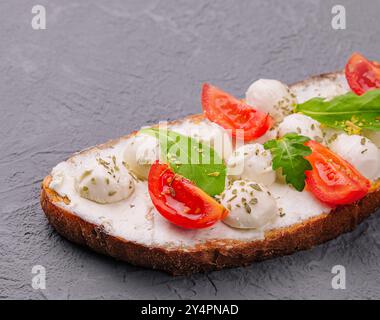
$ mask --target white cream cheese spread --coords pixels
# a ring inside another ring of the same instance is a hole
[[[209,240],[218,240],[229,239],[250,241],[264,238],[265,231],[288,226],[304,221],[314,216],[330,212],[331,208],[317,200],[313,195],[306,190],[299,192],[279,180],[275,181],[275,174],[270,167],[271,158],[264,151],[261,145],[253,151],[248,149],[247,155],[252,157],[255,174],[244,172],[250,168],[243,167],[242,174],[236,176],[235,179],[261,180],[252,183],[262,183],[265,194],[257,196],[254,191],[246,200],[250,207],[249,211],[254,212],[257,200],[262,202],[262,207],[258,208],[256,216],[248,217],[244,216],[244,212],[235,208],[237,203],[233,203],[235,213],[225,222],[236,227],[240,219],[246,219],[246,225],[255,229],[240,229],[231,227],[221,221],[208,228],[199,230],[184,230],[170,223],[156,211],[149,196],[146,179],[150,163],[158,158],[157,144],[153,137],[137,136],[118,140],[111,148],[94,148],[75,155],[68,160],[57,165],[51,172],[52,180],[49,187],[60,195],[70,199],[69,205],[61,202],[57,204],[89,222],[101,225],[110,234],[127,240],[149,245],[168,247],[191,247]],[[219,153],[226,162],[236,147],[224,129],[206,120],[196,121],[185,120],[174,125],[169,125],[169,129],[209,144]],[[339,74],[336,78],[313,78],[302,84],[296,84],[290,88],[299,102],[318,96],[329,98],[346,93],[348,89],[343,74]],[[125,176],[118,186],[115,181],[111,184],[103,183],[97,188],[94,184],[89,197],[78,191],[92,183],[94,178],[106,181],[108,173],[93,171],[98,159],[107,159],[107,163],[112,163],[113,159],[122,159],[123,170],[117,173]],[[320,136],[320,128],[307,121],[309,134]],[[277,133],[276,129],[266,134],[268,138],[251,142],[251,144],[266,142],[264,140],[275,137]],[[372,148],[367,163],[375,157]],[[120,196],[116,198],[112,191],[120,191]],[[289,91],[284,87],[282,91],[288,95]],[[225,193],[230,192],[227,184]],[[251,97],[252,92],[248,91],[247,95]],[[249,155],[251,151],[255,154]]]

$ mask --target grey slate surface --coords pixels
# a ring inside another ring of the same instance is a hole
[[[347,30],[337,31],[331,28],[331,8],[337,1],[173,1],[132,1],[48,0],[30,1],[20,0],[0,2],[0,180],[0,298],[71,299],[85,298],[96,299],[172,299],[235,298],[239,299],[314,298],[380,298],[380,215],[373,216],[352,232],[312,250],[242,268],[175,278],[162,273],[131,266],[97,254],[66,241],[48,225],[39,204],[39,190],[41,181],[54,165],[76,151],[111,139],[162,119],[174,119],[200,111],[200,83],[209,81],[239,96],[253,80],[264,76],[291,83],[309,76],[342,68],[350,53],[356,50],[379,60],[380,44],[378,38],[380,27],[378,17],[380,6],[378,1],[339,1],[347,10]],[[45,5],[47,10],[47,30],[36,31],[31,28],[31,7],[37,3]],[[37,264],[45,265],[47,272],[47,290],[33,290],[31,286],[31,268]],[[337,264],[345,265],[347,272],[347,290],[331,289],[331,268]]]

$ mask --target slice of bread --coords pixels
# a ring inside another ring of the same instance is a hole
[[[51,225],[62,235],[68,239],[79,244],[87,246],[96,251],[136,265],[162,270],[175,275],[181,275],[220,269],[229,267],[244,266],[256,261],[293,253],[300,250],[308,249],[352,230],[362,221],[380,207],[380,187],[373,187],[370,193],[362,200],[353,204],[339,207],[326,214],[320,214],[286,227],[266,231],[263,239],[244,240],[224,237],[208,239],[191,246],[168,246],[164,244],[148,244],[144,241],[132,240],[112,235],[100,224],[96,224],[87,220],[67,208],[65,204],[68,200],[62,197],[49,187],[51,179],[50,174],[42,182],[41,205]],[[293,85],[292,88],[298,96],[302,96],[303,101],[318,95],[329,96],[347,92],[343,74],[339,72],[317,76]],[[102,149],[108,148],[131,136],[127,136],[93,148]],[[195,121],[202,119],[203,115],[196,115],[186,118]],[[92,151],[89,149],[72,157],[77,157]],[[179,122],[184,120],[179,120],[173,123]]]

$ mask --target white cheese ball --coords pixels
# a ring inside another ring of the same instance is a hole
[[[267,186],[271,185],[275,181],[276,175],[275,171],[272,168],[272,159],[270,151],[264,149],[263,145],[257,143],[253,144],[247,144],[237,149],[227,161],[227,176],[233,180],[245,179],[261,183]]]
[[[129,170],[136,175],[139,179],[147,179],[151,165],[157,160],[158,160],[160,155],[159,142],[155,137],[143,134],[137,134],[128,141],[126,148],[124,152],[124,160]]]
[[[245,229],[255,229],[260,228],[266,225],[270,222],[277,216],[278,210],[276,202],[274,198],[264,186],[247,180],[237,180],[227,187],[227,189],[221,194],[221,204],[230,211],[223,221],[226,224],[234,228]]]
[[[292,112],[297,103],[297,100],[295,96],[290,90],[288,86],[276,80],[264,79],[260,79],[251,84],[246,93],[246,103],[261,111],[270,114],[276,122],[280,122],[284,117]]]
[[[192,138],[213,148],[222,159],[226,159],[230,156],[233,151],[233,147],[231,138],[229,134],[225,129],[214,123],[207,120],[198,123],[194,123],[189,121],[174,127],[170,129],[181,134]]]
[[[76,190],[79,192],[80,196],[87,199],[98,203],[105,204],[114,203],[126,199],[134,192],[135,182],[127,169],[114,157],[110,156],[111,157],[98,158],[92,165],[87,167],[76,179]]]
[[[288,133],[294,133],[302,135],[307,137],[318,142],[323,142],[323,134],[320,125],[320,123],[313,119],[305,115],[296,113],[283,118],[285,119],[279,124],[278,131],[279,136],[281,137]]]
[[[362,136],[356,135],[348,135],[344,133],[338,135],[336,139],[330,144],[330,149],[339,155],[344,159],[355,167],[362,175],[371,180],[373,180],[379,177],[380,160],[379,155],[379,150],[374,143],[373,143],[368,139]]]

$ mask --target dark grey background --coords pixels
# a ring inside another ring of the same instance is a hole
[[[174,119],[200,111],[200,83],[209,81],[241,97],[252,80],[262,77],[274,78],[290,83],[312,75],[342,68],[350,53],[357,49],[372,58],[380,59],[380,44],[379,1],[295,1],[141,1],[40,0],[36,1],[0,1],[0,178],[0,298],[70,299],[77,298],[103,299],[108,298],[146,299],[225,298],[249,299],[266,298],[380,298],[380,217],[376,215],[366,221],[353,232],[312,250],[242,268],[175,278],[160,272],[135,267],[98,255],[65,240],[48,225],[39,205],[39,192],[41,180],[54,165],[76,151],[127,133],[142,126],[163,119]],[[31,28],[31,7],[37,3],[45,5],[47,10],[47,30],[36,31]],[[331,7],[337,3],[345,5],[347,13],[347,30],[337,31],[331,28]],[[31,268],[37,264],[45,265],[47,272],[47,290],[34,291],[31,286]],[[331,268],[337,263],[347,268],[347,290],[331,289]]]

